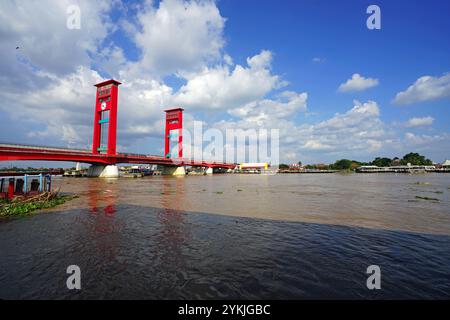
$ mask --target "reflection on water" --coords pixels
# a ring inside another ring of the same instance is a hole
[[[176,178],[168,177],[154,177],[146,179],[62,179],[57,182],[65,192],[75,192],[81,197],[45,213],[0,224],[0,298],[79,298],[88,299],[111,298],[189,299],[206,298],[268,298],[283,299],[312,298],[450,298],[450,246],[448,205],[449,179],[444,175],[396,176],[357,175],[348,177],[336,175],[318,176],[291,176],[225,176]],[[82,271],[82,290],[77,292],[66,290],[66,267],[72,264],[79,265]],[[380,265],[382,272],[382,291],[371,291],[366,288],[366,267],[373,264]],[[441,201],[418,201],[417,195],[430,194]]]

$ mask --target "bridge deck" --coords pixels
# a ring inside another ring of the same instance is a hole
[[[97,154],[92,154],[91,150],[72,149],[52,147],[24,145],[6,144],[0,144],[0,161],[34,160],[45,161],[59,161],[80,162],[94,164],[102,164],[106,165],[111,164],[125,163],[142,164],[153,164],[169,166],[194,166],[220,168],[235,168],[236,164],[208,161],[201,161],[189,159],[175,159],[165,158],[161,156],[148,155],[124,153],[119,153],[115,155]]]

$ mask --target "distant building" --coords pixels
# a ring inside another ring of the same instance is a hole
[[[442,165],[443,168],[450,168],[450,160],[446,160]]]
[[[391,166],[397,166],[401,165],[401,160],[398,158],[394,158],[391,163]]]
[[[367,165],[365,166],[361,166],[356,168],[356,171],[359,172],[365,172],[363,173],[370,172],[388,172],[389,170],[388,168],[375,166],[373,165]]]
[[[260,169],[262,169],[267,170],[269,166],[269,163],[241,163],[239,166],[240,170]]]
[[[436,170],[436,166],[416,165],[412,165],[409,163],[406,165],[396,166],[384,167],[380,167],[371,165],[365,166],[361,166],[357,168],[356,169],[357,172],[366,173],[372,172],[376,172],[380,173],[385,172],[399,173],[404,172],[431,172]]]

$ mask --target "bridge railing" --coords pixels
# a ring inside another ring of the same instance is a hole
[[[162,156],[133,153],[117,153],[116,155],[100,154],[92,154],[92,150],[80,149],[75,149],[60,147],[50,147],[28,144],[29,145],[21,144],[0,143],[0,151],[4,151],[10,149],[16,149],[11,151],[21,152],[19,150],[23,149],[24,152],[36,151],[42,154],[48,154],[57,153],[66,155],[72,153],[77,157],[81,153],[83,158],[80,162],[86,161],[86,156],[94,158],[97,160],[105,159],[105,161],[111,158],[115,158],[119,161],[124,160],[132,162],[134,160],[143,161],[147,160],[164,165],[175,165],[200,166],[218,166],[222,165],[228,167],[236,165],[219,161],[208,160],[204,159],[200,160],[184,158],[166,158]]]
[[[116,154],[119,156],[128,156],[145,157],[163,157],[159,155],[138,154],[140,153],[130,153],[128,152],[126,153],[121,152]]]
[[[165,158],[159,155],[137,154],[139,153],[118,153],[117,156],[130,157],[154,158],[161,158],[169,162],[171,161],[175,163],[187,163],[204,164],[225,165],[233,165],[233,164],[220,161],[204,160],[200,160],[185,158]]]
[[[58,147],[27,144],[22,144],[6,143],[0,142],[0,147],[8,148],[29,149],[44,150],[44,151],[48,150],[55,151],[73,151],[87,153],[91,153],[92,151],[91,150],[75,148]]]

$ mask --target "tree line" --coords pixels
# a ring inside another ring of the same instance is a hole
[[[400,165],[406,165],[409,163],[412,165],[431,165],[434,163],[432,161],[424,156],[417,153],[411,152],[405,155],[401,159],[397,157],[392,158],[382,157],[376,157],[373,161],[369,162],[362,162],[355,160],[345,159],[341,159],[332,164],[310,164],[303,166],[307,169],[330,170],[352,170],[358,167],[366,165],[372,165],[380,167],[386,167]],[[280,164],[279,169],[288,169],[289,165],[284,164]],[[301,162],[297,163],[301,166],[302,164]]]

